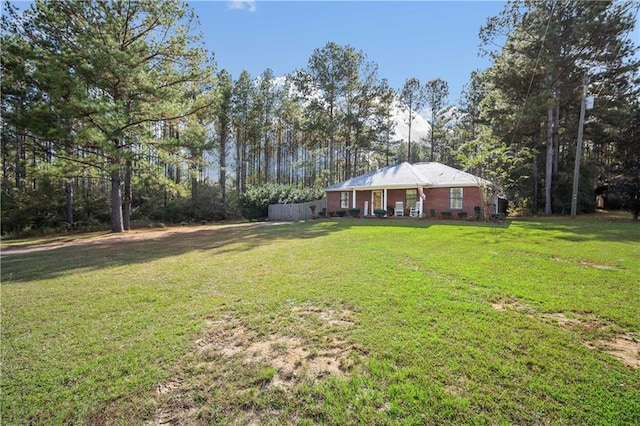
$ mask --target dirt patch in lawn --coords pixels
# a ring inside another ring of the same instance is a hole
[[[605,329],[611,327],[611,324],[606,323],[595,318],[586,315],[569,317],[562,313],[544,313],[539,316],[553,321],[566,328],[578,328],[587,331],[596,331]]]
[[[530,315],[536,311],[533,308],[514,299],[509,299],[505,300],[500,300],[490,303],[494,310],[501,311],[513,311]]]
[[[586,344],[589,348],[608,353],[620,361],[626,367],[632,369],[636,369],[640,368],[640,340],[632,333],[625,332],[615,334],[610,338],[587,341]],[[569,328],[576,328],[588,331],[596,331],[605,330],[612,327],[611,323],[604,322],[585,315],[570,318],[561,313],[554,313],[552,314],[543,314],[542,317],[551,319],[557,322],[561,326]]]
[[[345,377],[350,373],[363,354],[362,349],[340,337],[341,333],[357,323],[352,312],[306,305],[291,307],[269,321],[277,331],[265,332],[264,328],[254,329],[238,316],[230,315],[208,321],[204,333],[194,344],[194,350],[179,371],[169,381],[158,386],[155,397],[157,410],[148,425],[187,424],[199,423],[215,405],[219,417],[208,418],[209,422],[223,421],[233,417],[236,424],[259,424],[279,418],[280,413],[259,406],[260,395],[281,398],[293,398],[295,386],[332,377]],[[303,328],[320,330],[324,333],[294,333],[295,329],[283,328],[283,324],[294,323]]]
[[[573,260],[557,257],[551,257],[550,259],[557,262],[564,263],[568,263],[575,264],[583,268],[588,268],[604,270],[620,270],[621,268],[617,266],[613,265],[604,264],[585,261],[571,261]]]
[[[495,310],[500,311],[514,310],[515,306],[511,304],[504,302],[493,302],[495,303],[491,303],[491,305]]]
[[[629,333],[622,336],[618,336],[611,340],[599,340],[587,344],[590,348],[603,351],[613,356],[623,363],[627,368],[634,369],[640,368],[640,341],[635,336]]]
[[[617,359],[626,367],[630,369],[640,369],[640,340],[636,334],[627,332],[610,322],[600,320],[592,315],[583,313],[575,313],[570,317],[562,313],[539,313],[525,304],[514,300],[500,300],[490,303],[494,310],[501,311],[514,311],[525,314],[533,318],[538,318],[550,320],[565,328],[576,329],[591,335],[596,334],[606,334],[608,338],[592,339],[587,339],[586,344],[588,348],[608,353]]]
[[[339,310],[335,309],[330,309],[314,306],[304,305],[306,306],[295,306],[291,307],[292,313],[302,316],[315,316],[330,327],[345,327],[347,328],[357,323],[353,312],[347,309],[343,309]]]
[[[229,318],[209,323],[207,335],[196,342],[198,350],[211,356],[238,360],[244,363],[269,366],[275,369],[273,377],[264,384],[283,387],[288,387],[309,379],[317,379],[327,376],[341,377],[348,373],[352,365],[349,359],[350,352],[359,348],[340,339],[328,337],[321,347],[312,347],[306,344],[303,338],[279,335],[260,336],[254,331],[248,329],[242,324],[238,324],[228,329]]]
[[[349,360],[349,354],[360,349],[344,340],[330,335],[324,336],[321,342],[310,343],[300,336],[292,336],[275,333],[261,336],[257,331],[249,329],[244,323],[231,317],[208,322],[206,335],[195,343],[201,351],[254,364],[269,365],[277,370],[270,385],[287,387],[309,379],[317,379],[326,376],[344,376],[353,365]],[[307,324],[311,324],[308,317],[313,316],[317,324],[324,325],[327,330],[345,329],[357,323],[349,310],[337,310],[312,306],[293,306],[285,316],[290,321],[300,321]]]

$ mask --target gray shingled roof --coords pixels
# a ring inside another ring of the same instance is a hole
[[[414,187],[418,185],[425,187],[449,187],[478,186],[491,186],[491,182],[463,171],[435,162],[411,164],[404,162],[394,166],[390,166],[337,183],[325,189],[329,191],[334,191],[360,189],[395,188]]]
[[[412,166],[417,169],[420,174],[426,177],[429,182],[428,186],[434,187],[471,186],[492,186],[491,182],[482,178],[449,166],[437,162],[416,163]]]

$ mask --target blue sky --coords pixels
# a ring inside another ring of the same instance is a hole
[[[463,85],[468,82],[471,71],[489,66],[489,59],[478,57],[479,31],[488,17],[500,13],[505,3],[501,1],[368,1],[190,1],[199,16],[206,47],[214,52],[219,69],[226,68],[235,80],[244,68],[254,77],[271,67],[277,77],[305,67],[314,49],[323,47],[329,40],[344,45],[348,44],[366,54],[368,59],[379,64],[379,77],[388,79],[392,87],[400,89],[407,78],[416,77],[423,83],[438,77],[448,82],[450,90],[449,101],[453,103],[459,98]]]
[[[488,17],[496,15],[503,9],[505,1],[496,0],[402,1],[328,1],[284,0],[280,1],[258,0],[199,0],[189,2],[199,16],[206,48],[214,53],[219,69],[226,68],[235,80],[245,68],[254,78],[270,67],[278,77],[305,67],[314,49],[323,47],[329,41],[351,46],[366,53],[369,59],[379,64],[379,77],[388,79],[392,87],[399,90],[407,78],[416,77],[423,83],[438,77],[446,81],[450,87],[449,103],[455,103],[473,70],[485,68],[491,64],[488,58],[478,56],[479,30]],[[640,16],[636,16],[636,29],[630,36],[636,44],[640,44]],[[15,6],[28,7],[29,1],[11,1]]]

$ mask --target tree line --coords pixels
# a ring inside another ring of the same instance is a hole
[[[564,212],[566,208],[582,83],[587,75],[599,97],[585,127],[585,153],[581,179],[581,210],[591,209],[593,189],[598,182],[619,175],[628,181],[625,194],[633,198],[633,177],[638,177],[638,130],[639,116],[636,47],[630,37],[637,6],[630,2],[509,2],[500,15],[489,19],[479,35],[493,66],[472,74],[459,106],[448,103],[448,84],[438,77],[422,85],[417,78],[408,78],[402,88],[393,88],[361,50],[331,42],[312,52],[306,67],[278,77],[269,68],[257,77],[244,71],[234,79],[225,69],[218,69],[212,54],[202,46],[194,11],[179,1],[34,2],[27,10],[17,11],[8,4],[2,19],[2,233],[73,224],[110,223],[114,233],[130,229],[132,220],[147,218],[160,221],[211,220],[241,216],[242,199],[254,186],[280,184],[301,188],[319,188],[398,161],[439,161],[497,181],[519,209],[530,212]],[[428,137],[412,142],[411,123],[426,109],[430,127]],[[394,129],[398,109],[404,110],[409,130],[408,140],[397,140]]]
[[[484,54],[490,55],[493,64],[485,71],[472,75],[465,106],[470,118],[468,130],[473,136],[462,148],[467,166],[474,170],[501,175],[499,179],[509,191],[510,199],[525,212],[568,213],[571,205],[572,187],[580,112],[583,93],[591,93],[595,98],[595,105],[584,124],[585,153],[582,157],[579,181],[578,207],[582,211],[589,211],[595,208],[594,188],[608,182],[616,183],[618,191],[637,218],[640,195],[638,160],[640,156],[638,126],[640,116],[638,67],[640,63],[632,33],[640,5],[636,2],[583,2],[531,1],[508,2],[501,14],[490,18],[480,32]],[[493,48],[499,40],[504,40],[500,48]]]

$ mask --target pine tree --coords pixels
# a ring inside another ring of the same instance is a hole
[[[413,160],[411,145],[411,129],[413,120],[426,104],[427,98],[425,89],[421,85],[419,79],[413,77],[406,80],[400,92],[399,100],[403,109],[408,112],[408,116],[407,123],[409,128],[408,139],[407,159],[410,164]]]
[[[343,118],[343,112],[339,107],[344,106],[345,98],[349,85],[353,83],[353,75],[360,53],[350,46],[342,46],[334,42],[328,42],[323,48],[315,49],[308,62],[307,69],[298,73],[297,80],[297,85],[302,94],[309,103],[308,109],[313,117],[313,124],[314,130],[321,133],[327,142],[321,149],[327,154],[325,159],[328,184],[333,184],[339,172],[337,154],[341,149],[342,144],[337,139]]]
[[[27,53],[32,65],[42,77],[35,82],[37,90],[44,93],[57,110],[59,118],[50,122],[48,131],[60,132],[68,128],[68,121],[81,120],[79,142],[83,161],[104,172],[111,182],[111,215],[113,232],[121,232],[125,229],[123,214],[123,198],[128,198],[129,186],[123,195],[123,184],[130,184],[131,168],[142,160],[138,149],[153,142],[153,149],[176,152],[177,138],[153,138],[148,129],[151,123],[176,121],[205,107],[200,95],[187,100],[181,96],[186,84],[205,80],[212,70],[204,70],[206,57],[202,49],[193,47],[199,38],[191,34],[196,20],[192,11],[177,1],[158,2],[150,1],[102,3],[65,1],[55,2],[36,1],[21,17],[15,16],[15,32],[30,42],[31,50]],[[44,130],[32,128],[33,133],[42,135]]]
[[[441,147],[439,145],[439,140],[443,134],[443,125],[442,114],[449,91],[447,82],[439,78],[429,80],[425,86],[425,96],[431,111],[430,130],[430,140],[431,150],[430,161],[442,161]]]
[[[220,188],[221,200],[220,200],[222,215],[226,217],[227,206],[226,185],[228,145],[232,130],[232,103],[233,81],[231,75],[224,69],[217,74],[217,90],[218,98],[215,107],[215,125],[218,145],[219,173],[218,183]]]
[[[582,87],[585,77],[602,85],[602,92],[610,94],[616,99],[612,104],[628,102],[629,76],[638,67],[638,61],[628,61],[634,50],[633,44],[626,36],[633,27],[633,16],[630,2],[542,2],[525,1],[508,3],[501,16],[490,18],[480,34],[486,46],[497,37],[507,36],[502,49],[491,53],[494,63],[486,75],[490,92],[484,102],[484,116],[491,121],[493,131],[513,145],[525,144],[536,154],[525,173],[534,177],[530,199],[536,200],[540,180],[544,182],[544,212],[561,211],[569,203],[570,192],[566,191],[567,168],[571,168],[575,154],[575,139]],[[544,179],[538,179],[539,162],[544,164]],[[592,138],[591,129],[586,128],[585,137]],[[603,113],[596,108],[593,113],[597,116]]]
[[[252,118],[253,104],[255,97],[255,92],[250,75],[246,70],[243,70],[234,84],[233,91],[233,100],[234,116],[233,121],[235,130],[236,150],[236,190],[241,193],[246,192],[247,179],[248,147],[250,132],[252,125]]]
[[[375,139],[376,145],[373,151],[382,154],[384,161],[378,166],[390,166],[390,158],[395,148],[395,141],[392,140],[392,134],[395,129],[395,123],[392,109],[397,96],[395,90],[391,87],[386,79],[382,79],[379,86],[378,95],[375,105],[376,109],[374,116]]]

